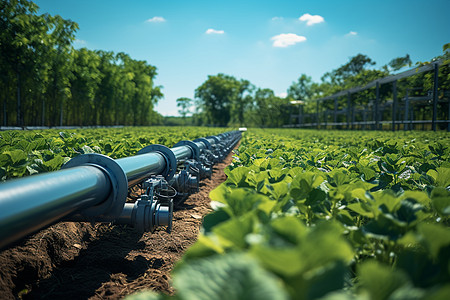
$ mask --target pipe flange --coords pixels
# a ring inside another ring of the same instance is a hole
[[[173,147],[183,146],[187,146],[191,148],[193,153],[193,159],[198,160],[200,155],[200,148],[192,141],[187,140],[183,140],[175,144]]]
[[[114,219],[120,216],[124,207],[128,193],[128,181],[125,173],[118,163],[114,159],[102,154],[93,153],[91,154],[84,154],[73,158],[65,164],[61,169],[65,169],[80,166],[93,166],[98,168],[107,174],[112,186],[112,191],[106,200],[98,205],[84,209],[77,214],[87,220],[99,217],[99,218]]]
[[[168,181],[173,177],[176,172],[177,168],[177,160],[174,154],[171,149],[163,145],[156,144],[152,144],[152,145],[147,146],[137,152],[137,155],[149,153],[156,152],[162,155],[166,161],[166,167],[161,175],[163,175],[166,180]]]
[[[205,138],[198,138],[193,141],[194,142],[200,142],[204,143],[204,144],[206,148],[207,149],[211,149],[212,147],[211,143]]]

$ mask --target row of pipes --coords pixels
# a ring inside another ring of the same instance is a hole
[[[215,136],[211,136],[190,141],[181,141],[171,148],[161,145],[150,145],[140,150],[136,155],[115,160],[102,154],[85,154],[73,158],[58,171],[30,176],[23,178],[10,180],[0,184],[0,249],[8,246],[28,235],[60,221],[101,222],[112,222],[116,224],[124,224],[133,226],[142,232],[146,231],[153,232],[158,226],[166,226],[169,233],[172,226],[173,200],[180,201],[198,190],[200,180],[211,176],[213,164],[222,161],[238,142],[241,137],[241,131],[231,131]],[[126,203],[130,188],[138,184],[144,191],[134,203]]]

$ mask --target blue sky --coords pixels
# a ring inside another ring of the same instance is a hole
[[[246,79],[258,87],[271,89],[278,95],[283,95],[291,84],[304,72],[318,82],[323,74],[344,64],[351,57],[359,53],[365,54],[377,62],[376,68],[383,66],[393,58],[410,54],[412,62],[427,61],[442,53],[442,45],[450,42],[450,0],[389,0],[366,1],[362,0],[294,1],[281,0],[269,1],[231,0],[227,1],[129,0],[34,0],[40,8],[40,13],[58,14],[79,24],[74,47],[82,47],[127,53],[135,59],[144,60],[158,68],[155,84],[163,86],[164,97],[155,108],[163,115],[177,115],[176,99],[180,97],[194,98],[194,90],[206,80],[208,75],[223,73],[234,76],[239,79]]]

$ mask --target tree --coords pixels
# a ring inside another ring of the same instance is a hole
[[[0,0],[0,84],[0,103],[3,102],[3,125],[25,126],[30,125],[46,125],[50,126],[61,125],[64,113],[64,125],[80,125],[113,124],[142,125],[157,122],[160,118],[153,109],[156,102],[162,97],[161,88],[153,84],[157,68],[144,61],[134,60],[126,54],[84,49],[74,50],[72,43],[78,26],[75,22],[47,14],[37,15],[38,6],[28,0]]]
[[[288,90],[288,97],[290,97],[296,100],[310,100],[314,94],[313,86],[314,84],[311,77],[304,74],[302,74],[297,81],[298,82],[292,82],[292,83]]]
[[[393,71],[397,71],[406,66],[410,67],[412,64],[409,54],[406,54],[405,57],[400,57],[392,59],[388,64],[388,65],[392,70]]]
[[[357,54],[357,55],[351,58],[349,62],[334,70],[326,73],[322,76],[321,80],[324,82],[328,81],[333,84],[337,85],[344,84],[345,80],[360,73],[368,66],[377,64],[372,59],[365,55],[361,54]]]
[[[56,62],[55,52],[60,55],[68,52],[74,37],[75,30],[79,27],[76,23],[69,20],[65,20],[58,16],[53,17],[47,14],[40,15],[36,14],[38,7],[33,2],[25,0],[18,0],[14,1],[1,1],[0,10],[0,64],[4,75],[0,83],[6,91],[4,101],[12,104],[14,96],[10,87],[16,86],[15,91],[17,103],[16,111],[17,115],[15,123],[20,126],[30,123],[37,124],[38,108],[38,101],[44,101],[42,95],[51,87],[58,92],[64,93],[68,91],[67,87],[60,86],[69,83],[65,76],[69,72],[59,73],[58,67],[65,66],[67,59],[62,59]],[[15,109],[13,105],[8,105],[9,110]],[[58,106],[54,103],[48,103],[53,107]],[[57,84],[51,81],[57,79]],[[48,102],[55,101],[55,97]]]
[[[251,85],[248,81],[244,80],[239,81],[232,76],[221,74],[214,76],[208,76],[208,79],[199,87],[195,91],[195,96],[198,100],[199,106],[205,118],[206,123],[211,125],[224,126],[228,125],[231,119],[231,114],[233,114],[233,121],[243,122],[245,108],[246,108],[245,102],[247,98],[243,95],[246,91],[250,91]]]
[[[177,104],[177,107],[180,107],[180,110],[178,111],[181,115],[182,116],[184,121],[185,121],[186,115],[190,112],[189,110],[192,105],[192,100],[189,98],[185,97],[181,97],[176,100]]]
[[[231,117],[230,124],[237,124],[242,127],[245,123],[245,111],[249,110],[249,105],[251,105],[252,99],[251,94],[255,87],[247,80],[240,79],[239,85],[236,97],[232,100],[230,112]]]

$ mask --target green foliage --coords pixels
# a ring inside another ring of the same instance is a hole
[[[159,123],[161,117],[152,109],[157,101],[162,98],[161,87],[155,86],[156,68],[143,61],[134,60],[124,53],[115,54],[111,52],[89,50],[85,48],[75,50],[72,45],[78,25],[73,21],[46,14],[37,15],[38,6],[29,0],[1,1],[0,5],[0,66],[2,71],[0,75],[0,95],[5,107],[6,118],[2,115],[2,125],[28,126],[33,125],[47,126],[66,125],[150,125]]]
[[[226,75],[221,73],[215,76],[208,76],[208,79],[199,87],[195,91],[195,96],[198,100],[198,104],[204,115],[205,119],[205,124],[212,125],[225,126],[231,122],[242,124],[244,120],[244,112],[246,109],[248,98],[244,96],[245,92],[251,91],[252,85],[246,80],[238,80],[232,76]]]
[[[185,97],[181,97],[176,100],[177,104],[177,107],[180,107],[179,113],[180,113],[184,120],[186,118],[187,114],[189,114],[190,111],[189,110],[192,105],[192,100],[189,98]]]
[[[221,289],[228,275],[222,275],[223,260],[238,261],[242,254],[264,275],[270,274],[269,285],[273,284],[273,278],[291,299],[444,299],[449,290],[450,236],[449,221],[450,197],[448,133],[407,133],[400,135],[388,132],[321,132],[301,130],[251,130],[245,133],[232,163],[226,170],[227,180],[210,193],[214,211],[206,217],[198,240],[186,253],[174,272],[175,299],[196,298],[206,295],[211,299],[221,299],[229,295]],[[244,269],[235,274],[234,269],[227,272],[236,278],[251,277]],[[231,278],[226,290],[241,291]],[[220,274],[211,274],[202,267],[210,264]],[[207,280],[202,275],[193,275],[192,269],[209,275]],[[205,281],[197,285],[195,277]],[[195,287],[195,296],[187,289]]]
[[[57,130],[15,131],[1,131],[0,136],[0,180],[3,180],[57,170],[71,158],[81,154],[92,153],[99,153],[110,156],[114,159],[134,155],[141,149],[150,144],[161,144],[171,147],[180,140],[193,139],[203,136],[215,135],[224,131],[223,129],[215,129],[188,127],[126,127],[122,128],[87,129],[69,130],[61,132]]]

